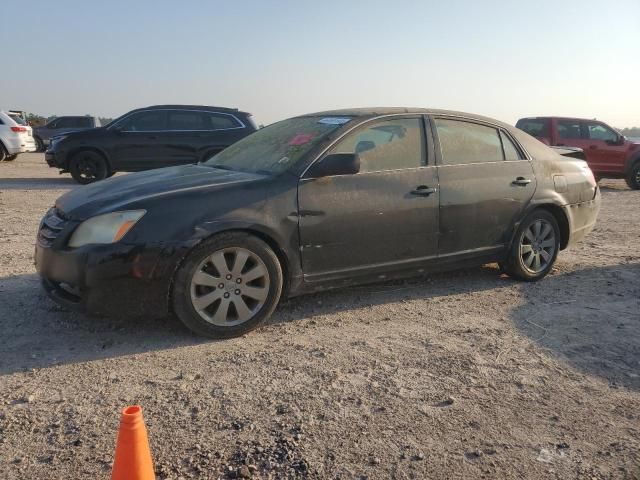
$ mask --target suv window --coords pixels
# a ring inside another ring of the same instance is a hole
[[[15,121],[18,125],[22,125],[25,126],[27,125],[23,118],[19,115],[15,114],[9,114],[9,117]]]
[[[57,121],[56,126],[56,128],[76,128],[81,127],[80,122],[78,117],[64,117],[66,118],[61,118]]]
[[[616,142],[618,138],[618,134],[611,129],[601,124],[592,123],[587,124],[588,130],[589,138],[593,140],[606,141]]]
[[[530,135],[536,137],[543,137],[541,138],[549,137],[548,120],[546,119],[522,119],[517,122],[516,127],[524,131]]]
[[[512,141],[504,132],[500,131],[500,135],[504,151],[504,158],[508,161],[519,160],[523,159],[523,158],[518,149],[517,149]]]
[[[121,121],[118,125],[123,131],[135,132],[156,131],[161,131],[166,129],[166,112],[162,110],[154,110],[150,111],[146,111],[133,114]]]
[[[79,117],[78,119],[77,126],[80,128],[90,128],[94,126],[93,119],[90,117],[83,116],[85,117]]]
[[[179,131],[202,131],[221,130],[242,127],[232,116],[207,112],[193,111],[176,111],[168,111],[168,129]]]
[[[381,121],[370,124],[348,135],[335,146],[330,153],[358,153],[360,158],[361,172],[369,172],[412,168],[416,168],[425,165],[424,138],[421,118],[414,118],[410,119],[398,119]]]
[[[558,136],[563,139],[582,139],[581,126],[581,122],[576,120],[557,120],[557,126]]]
[[[459,120],[435,119],[435,124],[440,144],[443,165],[455,165],[484,162],[496,162],[505,160],[498,131],[495,128]]]
[[[229,115],[225,115],[213,113],[204,113],[205,119],[204,121],[205,125],[205,129],[210,130],[228,129],[235,128],[241,128],[242,126],[235,118]]]

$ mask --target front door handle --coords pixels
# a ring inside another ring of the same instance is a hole
[[[436,192],[437,191],[435,188],[429,187],[425,185],[420,185],[410,192],[412,195],[421,196],[428,196]]]
[[[512,183],[513,185],[524,186],[525,186],[531,183],[531,180],[523,177],[517,177]]]

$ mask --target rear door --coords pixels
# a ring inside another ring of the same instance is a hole
[[[194,163],[208,159],[242,137],[243,125],[232,115],[223,113],[195,110],[168,110],[168,126],[165,138],[167,147],[167,153],[162,160],[168,165]]]
[[[498,127],[472,121],[448,117],[435,117],[434,122],[438,145],[439,160],[438,175],[440,183],[440,228],[439,256],[490,253],[501,250],[510,238],[514,222],[519,218],[535,191],[536,181],[531,163],[518,148],[509,134]]]
[[[318,178],[301,178],[298,189],[299,219],[303,268],[306,282],[340,277],[364,275],[417,265],[437,255],[438,229],[438,204],[437,173],[432,154],[428,156],[422,116],[402,116],[371,121],[351,132],[330,149],[328,153],[359,153],[362,170],[357,174]]]

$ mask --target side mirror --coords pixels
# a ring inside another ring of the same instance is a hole
[[[312,166],[307,173],[306,178],[318,178],[330,176],[346,175],[357,174],[360,170],[360,162],[359,155],[354,153],[339,153],[335,154],[331,154],[326,156]]]
[[[624,145],[624,144],[626,140],[624,136],[620,134],[616,140],[607,140],[605,143],[609,144],[607,145],[617,146]]]

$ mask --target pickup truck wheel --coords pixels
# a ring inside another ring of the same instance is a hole
[[[76,153],[71,159],[69,163],[69,170],[74,180],[81,184],[87,184],[104,179],[108,176],[109,170],[106,160],[98,153],[86,150]]]
[[[536,281],[546,276],[553,266],[557,257],[560,247],[560,229],[554,216],[547,211],[539,209],[534,211],[525,218],[518,230],[510,250],[508,258],[504,265],[504,269],[511,277],[525,281]]]
[[[640,161],[636,161],[636,162],[631,168],[627,176],[626,181],[628,185],[631,189],[638,190],[640,189]]]

